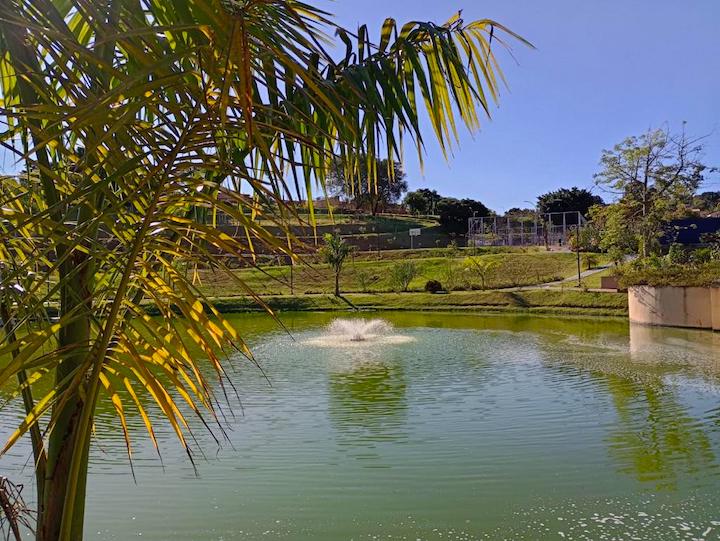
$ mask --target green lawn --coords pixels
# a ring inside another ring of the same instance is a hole
[[[463,290],[482,289],[482,277],[475,271],[466,269],[465,260],[462,250],[454,257],[422,257],[422,251],[394,251],[392,260],[390,254],[383,254],[383,259],[377,260],[370,254],[348,260],[341,276],[341,290],[347,293],[376,292],[389,292],[398,290],[391,277],[393,268],[400,261],[411,260],[419,272],[410,284],[409,291],[422,291],[426,282],[431,279],[439,280],[445,288]],[[533,252],[491,253],[479,256],[481,260],[491,262],[492,266],[485,276],[485,289],[535,285],[572,276],[576,269],[575,255],[571,253]],[[290,295],[290,266],[267,266],[262,268],[239,269],[234,272],[253,292],[263,295]],[[295,295],[331,293],[333,288],[333,279],[329,267],[319,264],[295,266],[293,274],[294,290]],[[228,297],[245,294],[242,286],[223,273],[201,271],[200,275],[203,292],[209,296],[218,297]],[[437,253],[428,249],[425,253]]]
[[[596,289],[601,287],[601,278],[605,276],[609,276],[615,273],[617,269],[610,267],[592,275],[588,276],[583,279],[583,283],[585,287],[592,289]]]

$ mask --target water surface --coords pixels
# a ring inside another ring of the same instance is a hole
[[[132,419],[136,444],[133,481],[118,424],[108,410],[99,415],[89,483],[87,539],[212,540],[249,539],[338,540],[387,539],[433,540],[516,539],[720,539],[720,335],[705,332],[631,327],[622,320],[586,320],[543,317],[400,313],[385,315],[403,340],[383,340],[333,346],[322,343],[331,314],[284,315],[289,334],[263,315],[236,316],[267,376],[243,359],[233,360],[232,378],[243,404],[232,398],[224,409],[228,440],[219,447],[207,432],[196,426],[195,468],[166,429],[160,430],[162,462],[143,436],[141,419]],[[19,447],[0,461],[1,472],[16,480],[28,479],[28,447]],[[6,409],[0,419],[0,436],[7,436],[18,415]]]

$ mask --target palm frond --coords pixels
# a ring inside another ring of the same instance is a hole
[[[251,350],[182,269],[210,267],[233,275],[223,261],[226,256],[252,263],[259,248],[293,258],[299,243],[288,226],[300,220],[297,200],[305,198],[314,226],[313,192],[322,191],[331,166],[338,157],[352,183],[365,159],[373,183],[377,157],[400,158],[406,141],[412,142],[421,160],[425,141],[419,117],[426,115],[446,156],[454,150],[461,125],[476,131],[498,96],[503,78],[494,54],[510,40],[527,42],[493,20],[466,23],[457,15],[444,24],[385,21],[376,45],[365,26],[353,33],[334,24],[328,14],[298,0],[211,0],[197,3],[183,0],[0,0],[0,108],[5,124],[0,141],[26,167],[23,175],[0,177],[0,303],[4,311],[0,355],[0,386],[19,377],[18,392],[37,391],[6,449],[34,428],[42,427],[52,465],[63,452],[53,434],[68,428],[69,411],[75,411],[68,479],[63,489],[61,540],[78,532],[74,517],[80,503],[94,412],[100,400],[115,410],[131,457],[132,441],[126,417],[140,415],[154,446],[159,447],[147,404],[158,407],[190,454],[188,413],[222,437],[222,423],[215,413],[218,400],[204,358],[223,386],[226,365],[237,351],[252,362]],[[337,60],[324,49],[333,34],[345,44],[345,54]],[[244,235],[230,235],[216,225],[218,213],[233,221]]]

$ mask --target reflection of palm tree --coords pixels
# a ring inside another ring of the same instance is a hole
[[[607,375],[605,379],[617,411],[619,424],[609,437],[610,453],[617,461],[621,472],[635,476],[640,482],[654,482],[658,488],[676,489],[679,479],[684,475],[694,475],[716,466],[716,459],[708,436],[696,419],[692,418],[677,401],[673,394],[658,381],[640,383],[615,375]]]
[[[373,363],[365,363],[349,372],[329,374],[329,414],[338,431],[348,438],[350,444],[363,444],[379,441],[394,441],[402,437],[407,407],[405,378],[402,366],[395,364]]]

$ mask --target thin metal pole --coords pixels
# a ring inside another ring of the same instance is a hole
[[[581,282],[581,267],[580,244],[580,227],[579,223],[576,227],[576,236],[575,240],[576,244],[577,262],[578,288],[582,287]]]

